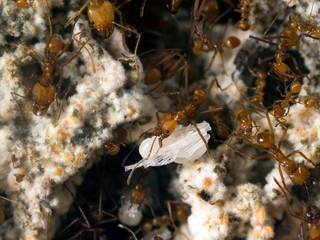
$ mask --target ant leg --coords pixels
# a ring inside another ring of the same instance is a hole
[[[141,34],[136,31],[133,30],[129,28],[123,26],[117,23],[113,22],[113,24],[117,26],[133,33],[137,35],[138,37],[137,43],[136,44],[134,52],[135,56],[135,63],[136,67],[137,77],[140,78],[139,66],[137,60],[137,54],[138,46],[140,42],[141,36]]]
[[[143,2],[141,6],[140,13],[140,17],[142,18],[144,13],[144,9],[146,4],[146,0],[143,0]]]
[[[268,32],[272,26],[278,18],[280,16],[281,12],[285,10],[289,5],[292,1],[293,0],[290,0],[283,9],[282,9],[278,12],[276,16],[271,23],[264,33],[262,37],[263,38],[265,38],[265,36]]]
[[[189,102],[190,102],[189,92],[188,87],[188,79],[189,75],[188,77],[189,71],[189,65],[188,61],[185,61],[184,73],[185,77],[185,91],[188,103]],[[181,99],[181,105],[179,106],[182,106],[182,96]]]
[[[204,143],[206,147],[207,151],[208,154],[212,161],[213,160],[215,163],[216,161],[212,155],[211,155],[208,143],[203,136],[197,125],[194,120],[189,119],[191,120],[190,121],[196,129],[201,138]]]
[[[92,0],[88,0],[80,9],[72,18],[68,20],[66,24],[65,23],[64,28],[67,28],[75,18],[79,16],[84,10],[90,2]]]
[[[278,168],[282,183],[283,183],[284,187],[288,192],[292,194],[292,193],[287,186],[285,182],[283,173],[281,168],[281,164],[279,162],[278,164]]]
[[[92,65],[93,74],[94,73],[96,73],[96,70],[93,58],[86,46],[84,46],[84,48],[87,52],[90,58]],[[74,40],[77,41],[78,44],[81,44],[81,42],[75,38],[73,37]]]
[[[218,108],[217,108],[203,111],[197,114],[206,114],[211,113],[211,114],[219,111],[223,111],[224,110],[222,107]]]
[[[244,157],[249,159],[250,160],[257,160],[270,158],[273,156],[269,155],[255,156],[256,157],[250,156],[241,152],[237,149],[230,145],[229,144],[228,148],[232,148],[231,149],[239,154]]]
[[[84,44],[82,44],[82,45],[78,50],[74,56],[72,57],[65,63],[61,66],[59,67],[62,69],[67,65],[80,54],[81,51],[85,46],[91,39],[91,38],[90,36]]]
[[[320,170],[320,167],[319,167],[311,160],[304,154],[299,150],[294,150],[296,151],[293,151],[286,156],[288,159],[291,155],[292,156],[296,154],[300,154],[300,156],[301,156],[308,162],[313,165],[316,169]]]
[[[280,141],[279,139],[278,148],[280,149],[283,142],[287,133],[287,127],[286,127],[282,125],[281,126],[285,127],[285,129],[282,135]]]
[[[76,198],[70,189],[65,185],[63,185],[67,190],[74,200],[79,209],[79,210],[81,213],[86,223],[88,228],[91,228],[91,224],[89,223],[88,219],[85,214],[81,207]]]
[[[21,45],[33,54],[36,59],[41,65],[43,68],[44,64],[40,57],[35,51],[36,50],[32,49],[19,40],[15,40],[17,43]]]
[[[304,220],[304,219],[295,215],[291,213],[289,206],[289,201],[286,193],[283,188],[274,176],[273,179],[284,194],[285,196],[287,207],[287,212],[292,216],[299,219]]]
[[[182,108],[183,104],[183,99],[181,93],[182,92],[177,91],[179,92],[175,92],[163,93],[162,94],[166,96],[178,95],[179,101],[179,107]]]
[[[139,240],[138,239],[132,230],[125,226],[121,224],[118,224],[118,227],[122,228],[130,232],[134,238],[135,240]]]
[[[270,131],[274,141],[275,137],[273,129],[270,118],[268,112],[269,111],[265,111],[268,123],[269,127],[270,127]]]
[[[14,92],[10,92],[10,93],[12,97],[19,109],[20,119],[20,120],[24,126],[24,121],[22,115],[22,110],[20,104],[19,106],[17,99],[13,96],[15,95],[26,99],[25,101],[26,103],[27,97],[20,95]],[[24,102],[23,107],[25,104]]]
[[[65,99],[67,95],[71,89],[71,87],[69,87],[63,91],[65,92],[64,96],[61,101],[58,114],[56,121],[58,121],[59,120],[62,109],[63,102]]]

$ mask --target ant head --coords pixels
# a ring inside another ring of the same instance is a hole
[[[111,2],[107,1],[104,1],[101,5],[97,6],[89,6],[88,9],[88,17],[90,21],[94,23],[94,26],[99,32],[103,38],[107,38],[113,33],[114,29],[114,27],[113,22],[115,17],[114,14],[114,8]]]
[[[291,74],[292,72],[289,66],[286,64],[282,62],[273,62],[273,64],[272,65],[274,69],[279,75],[283,76],[287,76]]]
[[[160,121],[160,124],[158,128],[159,132],[160,138],[163,139],[170,136],[177,126],[177,121],[173,119],[173,117],[171,113],[167,113],[163,115]]]
[[[271,134],[267,132],[261,132],[263,133],[258,133],[256,137],[257,142],[261,147],[265,148],[269,148],[274,144],[274,140]]]
[[[34,85],[32,92],[33,109],[33,113],[38,116],[43,116],[47,111],[50,105],[53,101],[55,97],[56,93],[56,90],[54,86],[45,87],[38,82]]]
[[[254,69],[255,72],[258,78],[258,79],[263,80],[267,77],[267,75],[263,70],[259,69]]]
[[[55,54],[62,50],[63,44],[63,42],[60,36],[58,35],[52,35],[49,40],[48,43],[48,50],[51,54]]]
[[[236,116],[238,118],[242,118],[247,117],[246,111],[243,109],[241,109],[237,111]]]
[[[205,91],[202,89],[196,89],[193,94],[193,99],[197,104],[201,104],[206,97],[206,91]]]

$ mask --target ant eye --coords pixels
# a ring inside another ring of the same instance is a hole
[[[286,69],[285,74],[288,74],[288,71]]]
[[[169,134],[171,132],[168,130],[166,130],[166,134]]]

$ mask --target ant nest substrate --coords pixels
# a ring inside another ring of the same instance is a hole
[[[133,19],[126,6],[145,22],[153,1],[118,1],[19,1],[1,1],[0,70],[1,171],[0,190],[0,239],[75,239],[90,236],[86,239],[104,239],[110,232],[104,224],[110,224],[119,235],[110,239],[243,239],[319,239],[320,216],[317,208],[320,204],[318,167],[319,163],[320,105],[318,96],[320,33],[319,2],[304,0],[271,1],[263,0],[239,0],[236,5],[230,1],[217,1],[168,1],[170,10],[178,13],[174,19],[164,6],[164,17],[153,23],[154,30],[143,22],[136,31],[129,21]],[[174,46],[180,43],[179,37],[189,35],[179,49],[164,49],[161,30],[172,27],[178,36]],[[143,45],[152,44],[142,39],[148,35],[160,37],[155,44],[161,51],[149,51]],[[219,11],[227,9],[210,23],[210,13],[201,5],[208,3]],[[234,11],[238,22],[223,18]],[[110,20],[103,18],[100,11],[111,11]],[[111,201],[117,210],[104,209]],[[134,38],[134,44],[129,41],[131,52],[126,44],[126,39]],[[146,75],[152,83],[142,83]],[[107,26],[97,24],[109,20]],[[147,52],[139,54],[139,48],[143,48]],[[133,149],[139,144],[139,153]]]

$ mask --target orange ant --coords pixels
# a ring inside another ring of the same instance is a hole
[[[294,103],[298,101],[294,100],[297,98],[300,93],[302,88],[300,83],[296,81],[295,81],[290,84],[290,88],[289,92],[286,88],[286,94],[285,99],[281,100],[276,100],[273,104],[273,113],[275,118],[280,122],[285,122],[285,121],[284,117],[289,113],[290,109],[290,103]],[[284,109],[287,108],[287,110]]]
[[[163,51],[167,52],[158,56],[153,62],[157,63],[151,66],[146,70],[144,80],[144,85],[152,85],[158,83],[155,87],[148,92],[150,93],[160,86],[165,81],[173,77],[178,73],[185,69],[188,70],[188,64],[186,60],[186,54],[182,54],[180,49],[169,49]]]
[[[182,98],[180,92],[167,93],[164,95],[178,95],[181,109],[173,113],[165,111],[159,110],[156,111],[156,117],[158,122],[155,133],[156,138],[153,141],[149,153],[147,157],[138,162],[129,175],[127,182],[129,184],[134,171],[141,163],[150,157],[154,144],[157,138],[159,142],[159,146],[162,147],[162,141],[173,133],[176,128],[178,124],[186,124],[189,120],[195,128],[206,146],[207,152],[210,158],[214,161],[216,160],[213,157],[210,152],[209,146],[207,142],[204,138],[199,129],[195,121],[189,118],[195,115],[200,106],[208,100],[209,94],[215,82],[220,89],[221,89],[217,79],[215,77],[211,82],[207,90],[200,89],[196,89],[193,94],[193,97],[191,101],[189,101],[188,91],[186,88],[187,98],[189,103],[183,107],[182,104]],[[198,114],[212,113],[223,110],[221,108],[213,109],[201,112]],[[186,72],[185,77],[186,83],[186,87],[188,78]],[[160,118],[159,113],[164,113]]]
[[[238,47],[241,43],[240,39],[238,37],[234,36],[229,36],[225,41],[224,38],[228,27],[231,22],[231,18],[227,24],[222,35],[221,41],[218,43],[212,44],[208,39],[205,33],[204,32],[204,26],[201,28],[197,22],[194,23],[195,29],[194,34],[198,36],[197,38],[193,38],[192,42],[192,46],[191,49],[194,55],[198,56],[201,55],[202,51],[207,52],[209,52],[213,50],[215,51],[213,55],[210,63],[208,67],[209,68],[212,64],[218,53],[220,53],[221,57],[222,65],[225,73],[225,69],[223,57],[223,48],[233,49]]]
[[[239,10],[238,10],[241,14],[241,19],[237,24],[238,28],[242,30],[242,31],[246,31],[249,30],[251,25],[248,19],[249,17],[250,5],[252,2],[252,0],[240,0],[240,3],[238,4]]]
[[[275,140],[274,133],[269,116],[267,111],[265,111],[267,119],[270,129],[271,133],[266,131],[257,133],[255,140],[257,144],[254,144],[254,141],[248,138],[244,137],[242,138],[256,148],[263,151],[268,153],[268,155],[252,157],[245,154],[236,149],[231,146],[230,147],[241,155],[252,160],[256,159],[273,158],[279,162],[279,172],[283,183],[286,189],[290,192],[287,187],[285,183],[283,174],[282,169],[286,172],[293,183],[301,186],[306,185],[308,180],[310,176],[310,171],[303,163],[298,163],[288,158],[296,154],[298,154],[302,157],[308,162],[318,169],[318,167],[307,157],[299,150],[295,150],[287,155],[284,154],[281,149],[281,146],[285,138],[287,131],[286,127],[281,138],[279,141],[278,145],[279,146],[275,145]]]
[[[34,74],[32,74],[31,78],[36,78],[39,80],[34,85],[31,94],[31,99],[33,103],[33,114],[39,116],[43,116],[47,111],[51,104],[56,98],[57,103],[58,101],[59,93],[61,88],[63,72],[63,68],[79,55],[80,52],[85,46],[88,41],[82,45],[74,56],[70,58],[67,62],[62,65],[58,67],[54,64],[70,46],[72,42],[72,34],[71,32],[70,37],[64,48],[62,38],[58,35],[52,33],[52,27],[50,15],[50,11],[49,7],[48,0],[46,0],[48,14],[48,18],[50,30],[50,36],[47,42],[46,46],[44,50],[44,60],[42,60],[38,54],[23,43],[19,41],[17,42],[32,53],[32,54],[41,65],[42,72],[41,76]],[[21,113],[21,109],[15,97],[16,96],[22,97],[27,99],[29,97],[20,95],[14,92],[11,92],[11,95],[18,106]],[[63,92],[65,92],[64,96],[62,100],[63,101],[70,90],[70,87]],[[55,85],[53,82],[58,75],[59,77],[58,84]],[[57,119],[58,120],[60,116],[62,104],[61,104]],[[72,33],[74,26],[73,24]]]
[[[109,141],[105,143],[105,147],[107,151],[108,154],[113,156],[118,154],[120,150],[120,145],[123,145],[125,148],[125,144],[123,143],[126,139],[127,135],[127,131],[122,127],[118,127],[115,134],[116,134],[115,138],[110,141]]]
[[[225,114],[221,111],[217,111],[219,112],[214,112],[210,114],[212,120],[214,124],[214,126],[215,134],[220,138],[225,140],[226,139],[227,139],[230,134],[230,131],[227,125],[226,124],[227,120]],[[211,103],[208,108],[209,110],[213,110],[218,108],[215,104]]]
[[[151,233],[152,229],[156,227],[160,227],[160,229],[157,229],[155,233],[153,234],[154,238],[155,239],[156,239],[157,235],[162,232],[165,228],[169,226],[174,228],[174,232],[172,233],[171,238],[173,237],[178,230],[177,226],[176,226],[175,222],[184,223],[186,223],[190,214],[191,214],[190,209],[188,208],[186,203],[177,201],[167,201],[167,203],[168,213],[166,213],[161,216],[155,216],[154,212],[153,212],[152,208],[150,208],[153,216],[154,216],[152,220],[147,220],[142,224],[141,229],[143,233],[144,237]],[[172,204],[182,204],[186,206],[173,211],[172,211]],[[186,235],[182,232],[183,236],[187,239],[189,239]]]
[[[319,239],[320,235],[320,209],[316,206],[309,203],[309,206],[307,207],[305,215],[306,215],[306,218],[302,218],[291,213],[290,209],[289,208],[289,202],[288,197],[286,193],[275,177],[273,177],[274,180],[278,186],[284,194],[286,200],[287,206],[287,210],[290,215],[296,218],[301,220],[301,227],[299,235],[299,239],[303,240],[305,239],[304,235],[305,235],[310,239],[314,240],[315,239]],[[307,191],[309,197],[309,193],[307,189]]]
[[[139,66],[137,59],[137,53],[139,42],[140,42],[141,34],[127,27],[123,26],[122,21],[122,15],[119,9],[115,6],[109,1],[97,0],[87,0],[77,13],[71,18],[68,21],[65,25],[65,28],[70,25],[72,21],[80,15],[85,9],[88,6],[87,14],[90,22],[93,22],[93,27],[89,29],[75,34],[76,35],[95,29],[97,29],[102,37],[106,38],[110,37],[114,30],[114,24],[122,29],[129,31],[137,35],[138,37],[134,52],[135,56],[135,62],[137,77],[140,78]],[[120,24],[115,22],[115,11],[119,16],[120,20]],[[121,29],[123,36],[123,45],[126,49],[124,37],[124,33]]]
[[[266,81],[267,75],[263,70],[254,68],[255,69],[251,69],[249,66],[248,69],[253,76],[256,77],[255,85],[254,90],[254,94],[256,94],[252,96],[250,100],[250,104],[257,107],[263,107],[263,103],[264,93],[263,91],[266,85]]]
[[[319,112],[320,106],[319,98],[318,97],[314,98],[310,97],[308,97],[303,100],[304,99],[299,99],[299,103],[302,103],[306,109],[307,110],[303,113],[305,113],[311,109],[314,108],[318,110]]]

